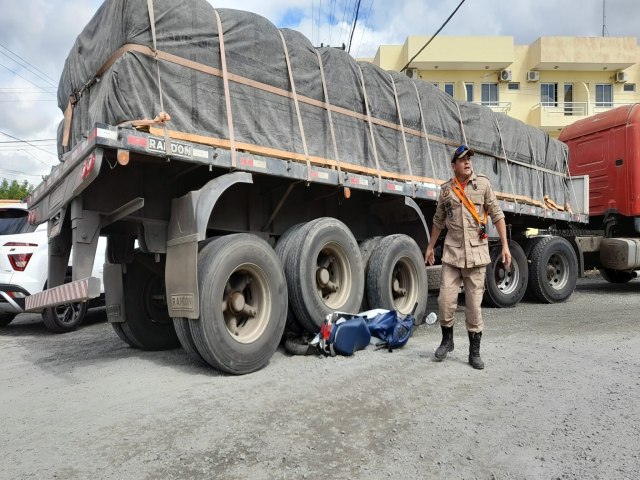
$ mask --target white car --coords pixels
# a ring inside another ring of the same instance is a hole
[[[0,199],[0,327],[6,326],[20,313],[24,311],[25,297],[42,291],[47,284],[48,261],[48,239],[46,223],[36,226],[30,225],[27,220],[28,215],[27,204]],[[42,314],[44,323],[48,329],[56,333],[62,333],[74,330],[82,323],[87,309],[87,302],[79,302],[45,309]],[[102,278],[106,240],[101,237],[99,241],[92,275],[101,279],[101,291],[103,292]],[[69,277],[71,265],[68,269]]]

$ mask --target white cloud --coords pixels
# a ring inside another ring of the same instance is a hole
[[[0,107],[4,108],[0,121],[0,131],[25,139],[53,138],[62,115],[55,102],[41,100],[54,98],[50,83],[57,84],[67,55],[77,35],[95,12],[100,4],[100,0],[31,0],[17,1],[1,0],[0,15],[0,43],[43,72],[44,79],[24,70],[9,58],[0,53],[0,64],[17,71],[33,83],[19,77],[0,65]],[[511,35],[517,43],[527,44],[544,35],[599,36],[602,32],[602,0],[466,0],[458,12],[443,30],[440,35]],[[358,26],[354,32],[351,53],[361,57],[373,56],[380,44],[402,44],[408,35],[432,35],[459,4],[459,0],[362,0]],[[285,26],[299,30],[317,45],[348,43],[354,2],[343,0],[211,0],[216,8],[234,8],[253,11],[266,17],[279,26]],[[608,0],[606,4],[606,26],[609,36],[640,36],[640,2],[636,0]],[[52,164],[57,161],[54,157],[32,147],[23,147],[30,152],[8,152],[5,144],[0,143],[0,177],[8,177],[7,170],[27,172],[33,176],[47,170],[43,163]],[[46,93],[37,93],[34,84],[48,88]],[[335,22],[329,22],[329,13],[333,7]],[[23,177],[36,184],[37,177]],[[0,134],[0,142],[10,140]],[[49,145],[45,150],[56,150]],[[0,52],[9,53],[0,46]]]

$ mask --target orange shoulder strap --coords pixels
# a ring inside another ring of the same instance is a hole
[[[477,221],[479,225],[486,225],[487,221],[487,212],[485,207],[484,215],[484,219],[481,220],[475,206],[468,198],[458,179],[454,176],[453,181],[452,189],[456,195]]]

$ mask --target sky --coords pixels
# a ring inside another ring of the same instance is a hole
[[[57,106],[56,90],[65,60],[77,36],[101,4],[102,0],[0,0],[0,147],[0,181],[4,178],[37,185],[58,161],[55,137],[62,113]],[[433,35],[459,4],[460,0],[219,0],[210,2],[217,8],[232,8],[251,11],[263,15],[278,27],[288,27],[302,32],[315,44],[338,46],[351,40],[351,54],[355,57],[373,57],[379,45],[402,44],[409,35]],[[439,35],[512,35],[517,44],[529,44],[541,36],[601,36],[603,31],[603,3],[605,32],[608,36],[632,36],[640,39],[640,0],[471,0],[464,0],[461,8]],[[354,13],[359,2],[358,21],[351,37]]]

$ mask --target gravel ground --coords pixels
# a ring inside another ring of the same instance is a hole
[[[35,315],[22,315],[0,333],[0,402],[3,410],[0,425],[0,478],[113,479],[296,479],[300,478],[367,479],[477,478],[482,479],[640,479],[640,327],[640,279],[621,287],[593,278],[581,280],[574,295],[565,304],[545,305],[524,302],[512,309],[484,309],[486,327],[481,352],[487,368],[479,372],[467,365],[468,342],[461,321],[455,329],[456,348],[442,364],[431,359],[441,335],[438,326],[420,326],[406,347],[393,353],[369,348],[349,358],[292,357],[278,350],[267,367],[251,375],[232,377],[195,365],[183,350],[153,353],[137,351],[123,344],[104,320],[104,310],[93,312],[81,330],[67,335],[50,335]],[[434,298],[430,298],[431,308],[438,308]]]

